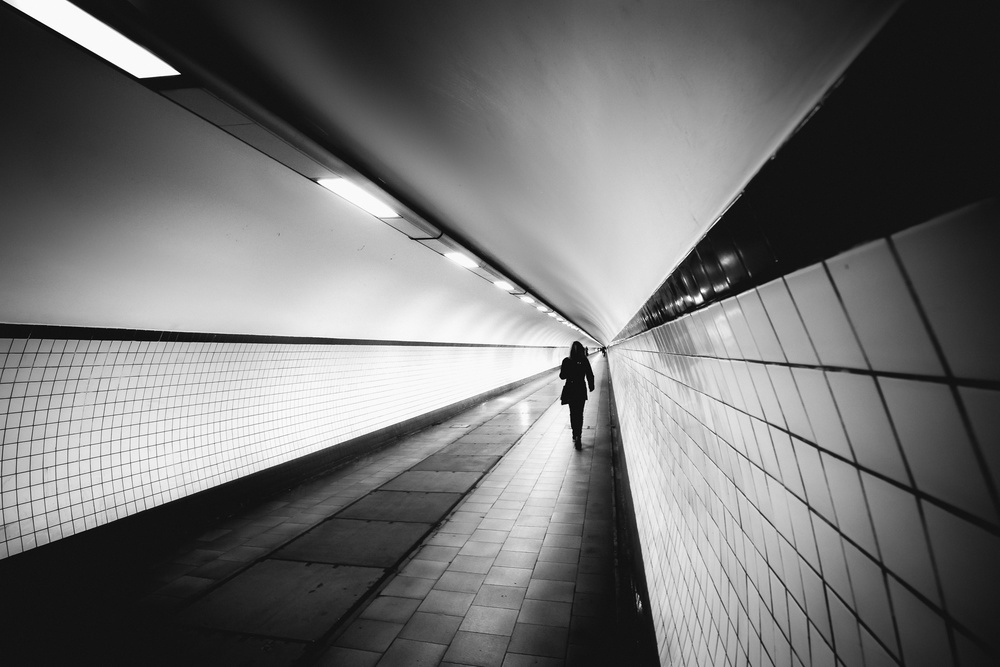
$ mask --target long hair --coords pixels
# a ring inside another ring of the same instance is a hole
[[[586,352],[584,346],[578,341],[574,341],[571,346],[570,355],[570,359],[574,361],[581,361],[586,359]]]

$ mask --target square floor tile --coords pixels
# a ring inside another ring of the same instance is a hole
[[[557,658],[561,658],[565,656],[568,634],[568,628],[562,628],[521,623],[517,623],[508,646],[510,652]]]
[[[373,600],[364,610],[360,616],[364,618],[396,623],[406,623],[420,604],[420,600],[408,598],[380,595]]]
[[[427,595],[419,607],[420,611],[428,613],[437,613],[461,616],[465,614],[471,605],[475,596],[475,594],[450,591],[432,590]]]
[[[492,585],[527,587],[532,575],[532,570],[525,568],[517,568],[494,566],[486,576],[484,583]]]
[[[531,599],[524,599],[518,618],[518,623],[529,623],[557,627],[568,628],[570,623],[571,603]]]
[[[494,561],[494,565],[505,567],[534,569],[537,559],[537,553],[501,550]]]
[[[344,647],[376,652],[384,652],[403,628],[403,623],[392,623],[369,619],[358,619],[349,625],[335,641],[335,645]]]
[[[418,599],[422,600],[433,587],[435,583],[435,579],[431,578],[400,576],[395,576],[386,587],[383,592],[386,595]]]
[[[440,662],[448,647],[444,645],[411,640],[403,638],[397,638],[385,653],[383,659],[378,663],[378,667],[436,667]]]
[[[461,631],[505,635],[510,637],[518,617],[518,611],[514,609],[507,609],[475,605],[470,607],[460,628]]]
[[[481,574],[487,574],[493,566],[494,558],[490,557],[470,556],[457,555],[448,568],[448,570]]]
[[[536,579],[532,579],[529,584],[525,597],[529,599],[545,600],[570,603],[574,601],[575,582],[559,581]]]
[[[494,607],[518,610],[521,606],[525,597],[526,588],[510,586],[497,586],[484,584],[480,589],[474,600],[474,605]]]
[[[463,620],[463,617],[416,611],[400,633],[399,637],[414,640],[442,644],[449,644],[453,638]]]
[[[481,574],[450,571],[446,571],[440,578],[434,586],[435,589],[450,591],[472,593],[477,593],[485,578],[485,575]]]
[[[505,636],[465,632],[459,631],[453,640],[444,657],[443,661],[479,667],[501,667],[509,638]]]

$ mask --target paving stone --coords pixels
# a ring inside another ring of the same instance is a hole
[[[522,568],[533,569],[537,560],[537,554],[532,552],[522,552],[501,550],[494,561],[494,565],[503,567]]]
[[[536,599],[572,603],[574,600],[575,582],[558,581],[538,579],[532,579],[529,584],[525,597],[531,599]]]
[[[477,593],[485,578],[483,574],[470,573],[450,571],[446,571],[435,584],[434,588],[442,590],[471,593]]]
[[[378,652],[364,651],[343,647],[334,646],[327,649],[316,663],[316,667],[374,667],[382,657],[382,653]]]
[[[478,481],[482,474],[481,472],[462,472],[419,470],[410,470],[401,474],[381,487],[383,491],[453,492],[463,493],[470,489]]]
[[[445,653],[448,647],[444,645],[411,640],[403,638],[397,638],[385,653],[383,659],[378,663],[378,667],[436,667]]]
[[[448,563],[444,562],[419,559],[415,559],[410,561],[400,570],[400,574],[405,576],[426,578],[435,580],[439,578],[448,567]]]
[[[525,599],[521,607],[517,622],[557,627],[568,628],[570,624],[571,608],[571,603],[531,599]]]
[[[344,647],[376,652],[384,652],[403,628],[403,624],[369,619],[358,619],[349,625],[336,640],[335,645]]]
[[[411,468],[414,471],[451,471],[484,472],[490,469],[500,460],[500,456],[466,454],[462,455],[450,454],[436,454],[430,456]]]
[[[484,583],[492,585],[514,586],[526,588],[532,576],[532,570],[525,568],[517,568],[494,566],[487,574]]]
[[[349,518],[373,520],[437,523],[461,498],[460,493],[429,493],[398,491],[379,491],[371,492],[339,513],[337,518]]]
[[[482,574],[488,573],[493,566],[494,558],[490,557],[457,555],[448,568],[449,570]]]
[[[474,600],[474,605],[494,607],[518,610],[521,606],[525,597],[526,588],[511,586],[500,586],[484,584],[480,589]]]
[[[431,578],[414,577],[406,576],[396,576],[390,582],[383,591],[384,594],[394,596],[421,599],[431,590],[435,583],[435,579]]]
[[[441,644],[449,644],[458,630],[463,618],[461,617],[435,613],[429,613],[416,611],[400,633],[398,637]]]
[[[461,631],[503,635],[510,636],[516,623],[518,616],[518,610],[474,605],[468,610],[460,627]]]
[[[505,636],[458,631],[444,657],[445,661],[480,667],[501,667],[504,654],[507,647],[509,638]]]
[[[262,667],[282,667],[293,664],[302,656],[307,647],[307,643],[265,637],[210,631],[198,628],[174,626],[163,628],[161,633],[146,639],[138,651],[145,651],[146,655],[118,656],[124,660],[114,664],[143,665],[181,665],[193,667],[214,667],[218,665],[252,665]],[[113,664],[109,663],[90,663],[95,664]]]
[[[475,442],[460,441],[449,445],[440,450],[439,454],[448,455],[495,456],[502,456],[510,449],[510,445],[502,444],[496,444],[485,442]]]
[[[196,602],[181,614],[180,620],[187,624],[242,633],[311,641],[325,633],[384,574],[382,569],[305,563],[277,560],[266,560],[252,566]]]
[[[428,523],[369,521],[334,518],[324,522],[272,554],[273,558],[293,560],[386,568],[392,567],[406,555],[430,529],[432,525]]]
[[[511,637],[508,647],[511,652],[516,653],[558,658],[565,657],[568,633],[568,628],[561,628],[521,623],[517,623]]]
[[[370,602],[360,615],[361,618],[365,618],[395,623],[406,623],[420,604],[420,600],[393,596],[380,595]]]
[[[421,612],[446,614],[458,616],[464,615],[472,604],[475,595],[470,593],[436,590],[431,590],[424,599],[418,608]]]

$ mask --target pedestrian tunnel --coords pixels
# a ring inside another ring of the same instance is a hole
[[[0,580],[5,616],[4,664],[60,664],[71,659],[116,664],[401,665],[995,666],[998,659],[1000,576],[1000,315],[996,260],[1000,247],[998,102],[987,82],[999,80],[995,10],[931,2],[775,2],[752,9],[715,3],[439,3],[418,9],[405,3],[228,3],[5,0],[0,6],[3,147],[0,153]],[[558,372],[574,341],[585,345],[597,380],[584,409],[581,448],[575,450]],[[169,69],[134,71],[52,19],[57,9],[136,45]]]

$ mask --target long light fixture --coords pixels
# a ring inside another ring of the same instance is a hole
[[[448,252],[444,254],[444,256],[454,262],[465,268],[473,269],[479,266],[476,262],[464,254],[457,252]]]
[[[396,211],[370,193],[345,178],[323,178],[316,180],[318,184],[376,217],[381,218],[393,218],[400,217]]]
[[[5,2],[137,78],[148,78],[179,75],[178,71],[144,48],[69,2],[65,0],[3,0]]]
[[[496,280],[493,284],[500,289],[504,290],[509,292],[514,290],[514,286],[510,283],[506,281],[502,280]]]

